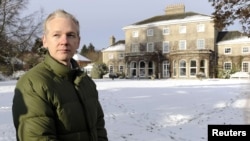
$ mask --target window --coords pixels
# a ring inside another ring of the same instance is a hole
[[[138,31],[133,31],[132,33],[132,37],[138,37],[139,35]]]
[[[120,53],[118,54],[119,58],[120,59],[124,59],[124,53]]]
[[[199,72],[204,73],[204,76],[206,74],[205,70],[206,72],[206,67],[205,60],[201,60],[200,63],[200,68]]]
[[[181,60],[179,64],[179,72],[180,76],[186,76],[186,61],[182,60]]]
[[[170,65],[167,61],[163,61],[163,77],[170,77]]]
[[[111,64],[109,67],[109,73],[113,73],[114,69],[113,71],[113,66]]]
[[[232,63],[230,62],[224,62],[224,70],[231,70],[232,68]]]
[[[204,32],[205,30],[205,25],[203,24],[198,24],[197,27],[197,32]]]
[[[242,49],[242,53],[250,53],[250,51],[249,47],[243,47]]]
[[[148,43],[147,44],[147,52],[153,52],[154,50],[154,43],[152,42]]]
[[[119,72],[124,72],[124,67],[125,66],[121,65],[119,67]]]
[[[203,39],[198,39],[197,42],[197,49],[205,49],[205,40]]]
[[[197,67],[196,60],[191,60],[190,63],[190,76],[196,76],[197,71]]]
[[[114,55],[111,53],[109,54],[108,55],[109,60],[110,59],[114,59]]]
[[[242,62],[242,72],[250,72],[249,67],[250,62]]]
[[[139,62],[139,76],[141,77],[145,77],[145,66],[146,66],[144,61],[140,61],[142,62]]]
[[[224,54],[231,54],[232,51],[231,48],[227,47],[226,49],[225,47]]]
[[[137,44],[132,44],[131,51],[132,52],[139,52],[139,45]]]
[[[186,50],[186,40],[180,40],[179,43],[179,49],[182,50]]]
[[[170,30],[169,27],[165,27],[167,28],[163,28],[163,35],[169,35],[170,34]]]
[[[185,34],[186,32],[186,26],[180,26],[179,29],[179,33],[181,34]]]
[[[131,62],[130,65],[130,75],[134,77],[138,75],[136,73],[137,63],[135,62]]]
[[[169,53],[170,51],[170,46],[169,41],[164,41],[163,44],[163,50],[162,48],[163,53]]]
[[[148,75],[151,76],[153,75],[154,69],[154,65],[152,61],[149,61],[148,64]]]
[[[154,30],[152,29],[148,29],[147,32],[147,36],[153,36],[154,34]]]

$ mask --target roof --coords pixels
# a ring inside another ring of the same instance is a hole
[[[87,58],[77,53],[73,56],[73,60],[74,59],[77,61],[92,61]]]
[[[217,43],[217,45],[221,45],[236,44],[250,44],[250,38],[246,36],[239,36],[239,37],[227,40],[224,40]]]
[[[199,15],[208,16],[206,15],[193,12],[186,12],[184,13],[183,13],[168,15],[165,14],[165,15],[156,16],[146,19],[142,21],[140,21],[134,24],[135,25],[147,24],[150,23],[162,21],[167,21],[171,20],[184,19],[188,17],[193,16]]]
[[[231,40],[237,38],[242,37],[243,34],[241,32],[237,31],[223,31],[219,32],[217,37],[216,42],[226,41],[227,40]]]
[[[212,16],[207,15],[193,12],[187,12],[183,13],[169,15],[165,15],[167,14],[152,17],[135,23],[131,25],[124,27],[123,29],[131,28],[144,25],[153,25],[157,26],[161,24],[175,24],[181,22],[185,23],[195,21],[206,21],[210,20],[213,21],[213,20]]]
[[[121,40],[119,41],[118,41],[112,45],[103,50],[102,51],[102,52],[115,51],[125,51],[125,40]]]

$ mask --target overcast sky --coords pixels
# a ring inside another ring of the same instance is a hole
[[[64,9],[77,17],[80,23],[81,33],[81,42],[80,46],[81,48],[84,44],[88,46],[91,42],[95,47],[95,49],[101,49],[105,48],[109,46],[109,38],[113,35],[116,39],[116,41],[125,39],[124,35],[124,31],[121,29],[124,27],[134,23],[154,16],[163,15],[166,6],[174,4],[185,4],[185,10],[209,15],[213,12],[213,8],[210,3],[206,0],[71,0],[73,1],[65,0],[30,0],[30,2],[26,9],[30,12],[33,12],[43,8],[46,14],[50,13],[57,9]],[[231,29],[240,30],[237,25]]]

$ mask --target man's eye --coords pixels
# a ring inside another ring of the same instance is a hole
[[[61,35],[58,34],[54,34],[53,36],[57,37]]]
[[[68,38],[69,37],[75,38],[77,36],[74,34],[68,34]]]

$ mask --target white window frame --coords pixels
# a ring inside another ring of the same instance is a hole
[[[186,50],[186,40],[179,40],[179,50]]]
[[[205,24],[200,24],[202,23],[198,24],[197,25],[197,32],[205,32]]]
[[[153,36],[154,34],[154,30],[152,29],[147,29],[147,36]]]
[[[179,76],[182,77],[186,77],[187,75],[187,62],[184,60],[180,60],[179,63]],[[182,66],[183,65],[185,66]]]
[[[230,47],[225,47],[224,50],[224,54],[232,54],[232,48]]]
[[[124,53],[118,53],[119,59],[124,59]]]
[[[162,66],[163,77],[166,78],[166,77],[170,77],[170,63],[167,61],[163,61]]]
[[[186,26],[182,25],[180,26],[179,27],[179,33],[181,34],[185,34],[186,32]]]
[[[108,56],[109,59],[114,59],[114,54],[113,53],[109,53]]]
[[[232,68],[232,62],[224,62],[223,69],[224,70],[231,70]],[[229,64],[230,64],[230,65],[229,66]]]
[[[190,70],[189,74],[190,72],[190,77],[196,77],[197,71],[197,60],[190,60]],[[191,70],[195,70],[195,75],[194,73],[193,75]],[[195,62],[195,66],[192,66],[192,62]]]
[[[205,49],[205,40],[203,39],[197,39],[197,49]]]
[[[163,41],[162,52],[165,53],[169,53],[170,51],[170,42],[168,41]]]
[[[245,47],[247,46],[243,47],[242,48],[242,54],[246,54],[250,53],[250,47]]]
[[[109,65],[109,73],[114,73],[114,66],[113,65]]]
[[[124,66],[123,65],[119,65],[119,72],[124,72]]]
[[[250,62],[248,61],[243,61],[242,64],[242,70],[241,68],[242,72],[250,72]]]
[[[165,29],[164,27],[162,31],[163,35],[169,35],[170,33],[170,28],[169,27],[165,27]]]
[[[147,42],[147,52],[154,52],[154,43],[153,42],[149,42],[148,44]]]
[[[137,31],[132,31],[132,37],[138,37],[139,36],[139,32],[136,30]]]
[[[131,47],[131,52],[139,52],[139,44],[132,44]]]

